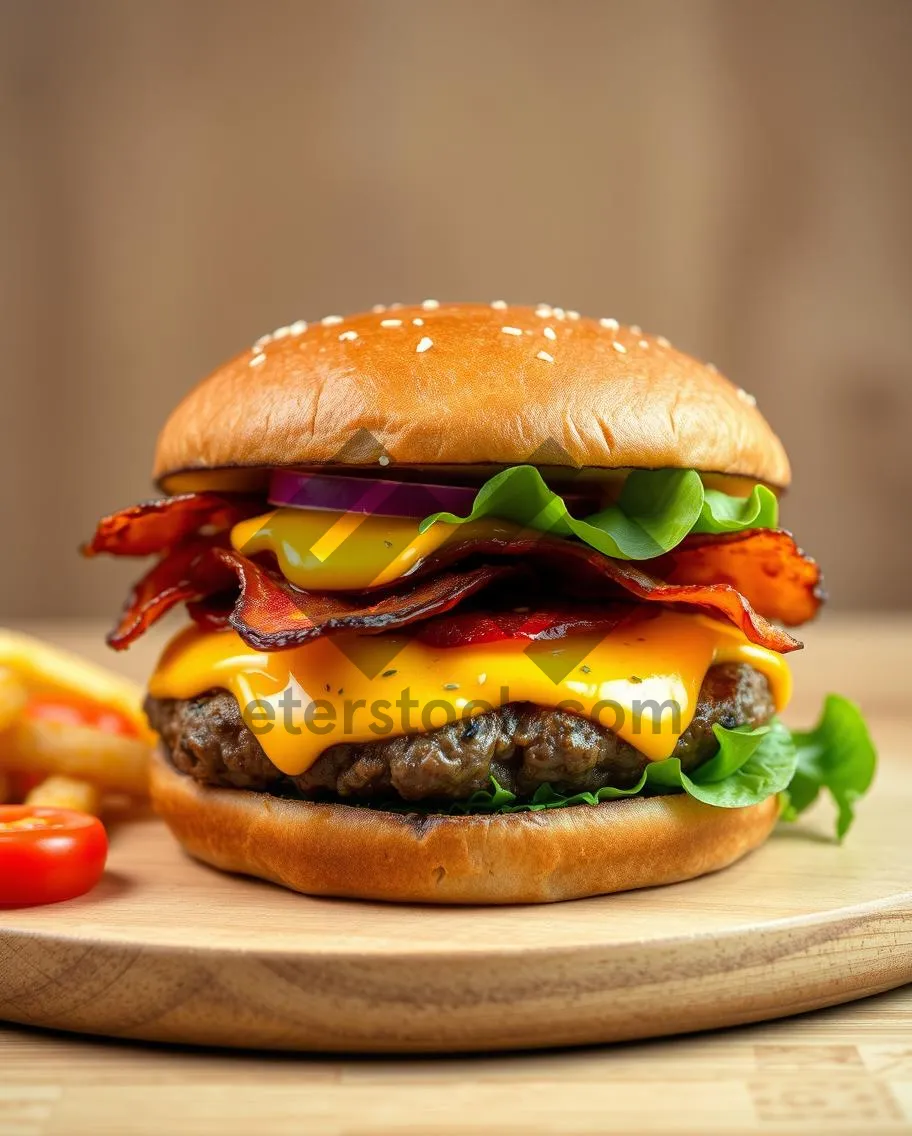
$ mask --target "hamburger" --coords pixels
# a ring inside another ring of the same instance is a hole
[[[818,566],[778,524],[779,498],[791,480],[787,455],[750,395],[659,336],[559,308],[427,302],[278,328],[210,375],[178,405],[159,436],[153,476],[163,496],[103,518],[84,552],[157,558],[135,587],[108,642],[122,650],[171,609],[185,607],[188,624],[167,644],[150,682],[145,711],[161,742],[151,781],[155,806],[184,848],[201,861],[311,894],[436,903],[547,902],[686,880],[731,864],[766,840],[780,818],[794,819],[826,788],[836,802],[841,837],[874,773],[874,751],[856,706],[831,695],[814,730],[793,732],[780,722],[792,691],[787,655],[802,646],[789,630],[815,617],[824,596]]]

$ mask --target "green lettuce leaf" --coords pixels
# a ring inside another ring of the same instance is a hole
[[[484,812],[512,813],[586,804],[595,805],[613,799],[635,796],[647,790],[654,792],[684,791],[705,803],[725,808],[743,807],[759,803],[787,788],[795,771],[797,756],[789,730],[775,719],[770,725],[755,728],[741,727],[732,730],[716,725],[713,730],[719,743],[719,753],[689,774],[682,771],[680,759],[674,758],[648,763],[637,785],[626,789],[604,787],[596,791],[564,796],[549,784],[540,785],[529,802],[517,802],[516,796],[493,779],[491,789],[478,791],[465,801],[454,803],[448,811],[458,814]]]
[[[726,808],[735,808],[758,803],[787,789],[794,775],[797,764],[797,753],[790,731],[777,718],[767,726],[754,729],[741,727],[730,731],[716,724],[712,729],[721,746],[717,755],[693,771],[690,777],[681,773],[683,786],[690,795],[708,804]]]
[[[716,725],[712,728],[720,746],[716,754],[687,775],[676,757],[648,764],[637,784],[627,789],[609,787],[565,796],[548,783],[539,787],[529,802],[518,802],[515,795],[492,779],[491,788],[478,791],[466,801],[453,803],[447,811],[453,813],[508,813],[593,804],[635,795],[683,791],[706,804],[724,808],[739,808],[759,803],[774,795],[780,795],[784,806],[782,819],[792,821],[816,800],[822,787],[829,791],[838,807],[837,838],[842,841],[853,821],[855,803],[870,787],[876,768],[876,753],[858,707],[839,695],[829,695],[820,721],[812,731],[792,731],[776,718],[766,726],[729,729]]]
[[[549,784],[540,785],[530,800],[521,801],[492,777],[488,788],[479,790],[466,800],[452,802],[446,807],[401,801],[366,804],[351,802],[355,807],[373,807],[398,812],[446,813],[451,815],[512,813],[586,805],[594,806],[610,800],[636,796],[684,792],[706,804],[722,808],[744,808],[778,795],[783,805],[782,819],[792,821],[814,802],[822,787],[830,792],[838,808],[837,837],[842,841],[854,819],[854,804],[870,787],[876,768],[876,753],[860,711],[853,703],[837,695],[829,695],[820,722],[810,731],[791,731],[777,718],[765,726],[727,729],[717,724],[712,728],[719,745],[715,755],[687,774],[676,757],[647,764],[637,784],[628,788],[604,787],[596,791],[564,795]]]
[[[418,528],[423,532],[438,521],[456,525],[485,518],[499,518],[560,537],[575,537],[607,556],[627,560],[646,560],[669,552],[690,533],[726,533],[752,528],[775,528],[778,523],[778,502],[771,490],[758,484],[747,498],[732,497],[720,491],[706,489],[695,470],[634,470],[627,476],[617,503],[582,520],[572,517],[562,497],[548,488],[537,468],[527,465],[508,468],[487,481],[480,489],[466,518],[442,511],[424,519]]]
[[[795,731],[792,735],[797,754],[797,770],[789,786],[784,818],[792,821],[816,800],[822,788],[829,792],[837,808],[837,837],[841,842],[853,823],[855,802],[870,788],[876,769],[876,751],[858,706],[842,696],[831,694],[826,699],[822,715],[816,726],[811,731]]]

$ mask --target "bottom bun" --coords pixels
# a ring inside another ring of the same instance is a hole
[[[460,904],[539,903],[585,897],[686,880],[726,867],[762,843],[775,825],[779,810],[776,796],[747,808],[725,809],[706,805],[685,795],[619,799],[596,806],[585,805],[511,814],[458,816],[392,813],[363,807],[282,799],[262,792],[204,786],[178,771],[160,754],[153,762],[151,788],[154,805],[184,848],[196,858],[223,870],[259,877],[307,894],[405,902]]]

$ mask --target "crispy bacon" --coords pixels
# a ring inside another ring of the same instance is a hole
[[[791,533],[784,530],[759,529],[717,536],[692,536],[666,556],[650,563],[650,570],[670,584],[708,585],[726,583],[742,594],[758,612],[787,626],[798,626],[814,618],[825,596],[819,565],[798,547]]]
[[[198,603],[236,584],[235,573],[215,556],[215,550],[225,545],[224,534],[210,537],[188,537],[155,564],[132,589],[119,622],[107,637],[108,645],[117,650],[124,650],[159,619],[179,603]]]
[[[391,630],[450,610],[466,598],[516,570],[509,564],[485,565],[472,569],[443,572],[408,582],[405,586],[374,593],[306,592],[296,588],[281,577],[238,553],[221,550],[216,555],[237,573],[242,592],[228,620],[244,641],[256,649],[266,651],[297,646],[324,635],[347,631],[374,633]]]
[[[121,620],[107,640],[116,650],[126,647],[172,607],[186,602],[193,618],[204,627],[233,626],[250,645],[262,650],[280,649],[344,630],[372,633],[399,627],[451,610],[457,603],[508,574],[540,581],[539,586],[604,603],[627,595],[646,603],[683,605],[732,622],[752,641],[781,652],[795,650],[801,643],[768,621],[773,618],[793,627],[813,617],[823,597],[817,564],[802,553],[789,533],[778,530],[756,530],[723,536],[692,536],[670,553],[653,561],[638,563],[609,559],[585,545],[526,530],[514,537],[466,538],[459,532],[394,585],[358,593],[308,592],[294,587],[276,571],[230,550],[226,529],[263,506],[255,497],[198,493],[148,502],[102,519],[85,553],[142,556],[164,551],[162,558],[135,586]],[[497,628],[475,628],[476,634],[497,633]]]
[[[159,561],[134,587],[120,621],[107,638],[110,647],[124,649],[177,604],[187,603],[194,621],[210,630],[230,624],[251,647],[264,651],[294,647],[323,635],[349,630],[371,633],[394,629],[450,610],[462,600],[499,579],[517,572],[519,567],[504,563],[444,572],[408,581],[379,593],[306,592],[291,585],[279,573],[227,548],[224,535],[188,538]],[[222,598],[232,591],[230,606]]]
[[[229,528],[237,522],[262,510],[262,501],[245,495],[224,496],[212,493],[188,493],[137,504],[100,519],[91,540],[82,546],[83,555],[90,556],[105,553],[121,556],[143,557],[163,552],[205,527],[214,532]]]
[[[747,598],[729,583],[697,584],[670,584],[641,570],[629,561],[612,560],[602,557],[605,576],[640,600],[665,604],[684,605],[698,609],[708,616],[725,619],[740,629],[748,640],[777,652],[786,653],[800,648],[802,644],[784,630],[776,626],[755,611]]]
[[[456,559],[462,559],[471,553],[476,556],[517,558],[530,567],[534,564],[560,586],[573,588],[573,594],[589,598],[617,596],[618,589],[643,601],[690,606],[716,618],[725,619],[741,629],[749,640],[782,653],[800,648],[801,643],[755,610],[746,596],[729,582],[691,583],[687,580],[687,564],[682,565],[676,583],[670,583],[649,571],[658,561],[638,563],[611,559],[582,544],[538,534],[511,540],[497,538],[461,543]],[[458,550],[448,545],[433,555],[441,562]],[[816,611],[820,598],[807,599],[807,619]],[[801,556],[789,537],[795,556]]]
[[[683,544],[663,557],[637,563],[610,559],[583,544],[526,530],[514,537],[461,538],[458,532],[440,548],[412,568],[412,574],[434,571],[470,557],[514,557],[539,566],[587,592],[593,582],[609,578],[622,587],[643,577],[674,585],[727,585],[742,595],[762,616],[794,627],[814,618],[824,597],[819,566],[803,553],[787,530],[757,530],[725,535],[701,535],[687,538]],[[640,595],[635,586],[627,589]]]

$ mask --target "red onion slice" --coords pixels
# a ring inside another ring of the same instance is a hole
[[[469,514],[478,490],[473,488],[334,475],[314,474],[284,470],[273,470],[267,499],[271,504],[286,507],[422,519],[436,512],[447,511],[459,514]]]
[[[471,514],[478,487],[455,486],[418,482],[403,482],[392,480],[299,472],[292,470],[277,469],[272,471],[268,496],[268,502],[274,506],[420,519],[439,512],[450,512],[462,517]],[[563,498],[572,510],[575,505],[583,512],[597,507],[590,494],[568,494]]]

